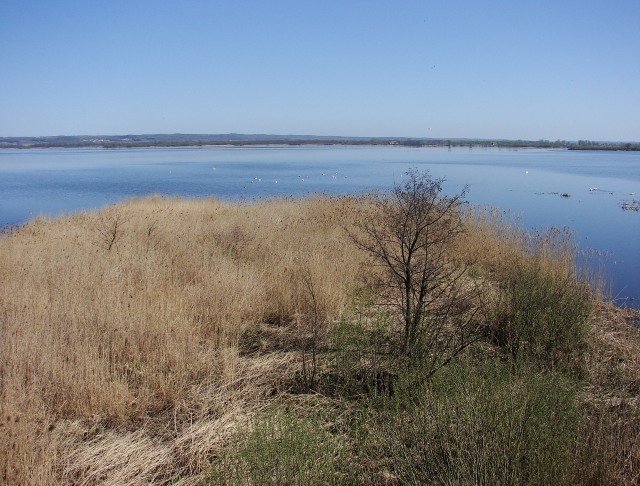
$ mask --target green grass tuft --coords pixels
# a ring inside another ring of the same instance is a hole
[[[338,484],[343,476],[339,468],[344,450],[344,446],[340,440],[321,426],[320,422],[309,418],[296,417],[292,412],[276,409],[265,416],[254,420],[247,428],[236,435],[230,444],[213,464],[211,484],[247,485],[286,484],[306,485],[319,484]]]

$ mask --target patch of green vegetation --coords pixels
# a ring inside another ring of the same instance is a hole
[[[588,329],[587,320],[591,311],[591,293],[588,287],[580,284],[572,278],[554,275],[542,268],[537,262],[515,265],[501,278],[500,285],[502,294],[492,322],[488,322],[488,333],[491,341],[506,350],[515,361],[533,361],[543,368],[554,371],[558,370],[582,374],[584,354]]]
[[[364,312],[361,307],[350,319],[344,319],[333,329],[328,338],[329,346],[330,368],[323,378],[324,389],[332,394],[352,398],[366,396],[388,395],[392,392],[395,379],[393,347],[393,324],[387,315],[380,310],[370,309]]]
[[[410,409],[402,410],[395,407],[380,410],[377,419],[371,420],[363,453],[378,458],[378,464],[385,465],[386,471],[402,484],[571,484],[574,479],[574,452],[581,416],[575,404],[576,385],[557,374],[541,374],[526,368],[514,369],[511,365],[494,359],[478,362],[463,359],[443,368],[423,390],[422,401]]]
[[[339,484],[346,475],[339,467],[345,452],[345,445],[338,437],[322,427],[320,422],[312,418],[295,416],[291,411],[276,408],[265,416],[255,419],[244,429],[240,431],[217,459],[212,464],[211,484],[222,485],[242,485],[293,484],[300,485],[323,484]]]

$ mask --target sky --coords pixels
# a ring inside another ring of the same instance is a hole
[[[640,141],[640,0],[432,1],[237,0],[231,1],[177,0],[0,0],[0,136],[99,135],[173,133],[223,133],[514,139]]]

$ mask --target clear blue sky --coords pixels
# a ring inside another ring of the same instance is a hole
[[[640,0],[434,1],[232,0],[227,1],[165,0],[0,0],[0,136],[172,133],[247,133],[373,136],[449,137],[640,141]]]

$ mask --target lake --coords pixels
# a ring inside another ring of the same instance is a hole
[[[582,250],[592,248],[607,254],[604,263],[607,274],[613,279],[613,295],[621,303],[637,307],[640,294],[640,211],[623,210],[623,203],[640,200],[640,153],[523,149],[422,147],[299,146],[295,147],[217,147],[101,150],[97,149],[60,149],[0,150],[0,227],[21,224],[39,215],[51,216],[100,207],[128,198],[156,194],[216,198],[235,201],[284,196],[298,197],[316,193],[336,195],[391,188],[408,168],[428,169],[434,177],[446,177],[445,192],[457,192],[467,183],[471,187],[466,199],[473,204],[490,205],[511,212],[524,228],[571,227]]]

